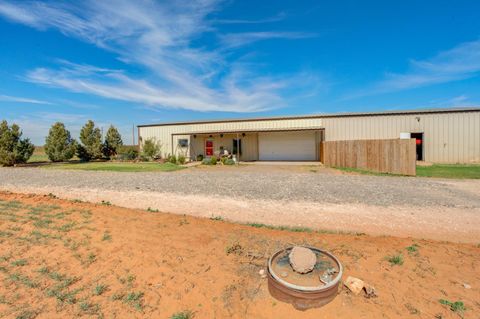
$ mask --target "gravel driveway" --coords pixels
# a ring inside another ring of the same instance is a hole
[[[34,168],[0,168],[0,185],[29,186],[53,186],[71,188],[95,188],[107,190],[142,191],[167,192],[171,193],[201,195],[216,195],[236,198],[316,202],[327,203],[359,203],[382,206],[395,205],[464,207],[480,207],[480,183],[476,183],[478,192],[469,192],[457,186],[473,182],[443,180],[423,178],[390,177],[323,173],[297,170],[298,169],[287,170],[245,167],[247,168],[223,170],[194,168],[170,173],[127,173],[44,169]]]
[[[209,217],[214,215],[242,222],[261,222],[269,224],[306,226],[326,229],[361,231],[377,234],[391,234],[409,236],[449,239],[460,241],[480,241],[480,180],[447,180],[423,178],[370,176],[343,174],[323,168],[246,167],[210,168],[200,167],[167,173],[128,173],[64,170],[37,168],[0,168],[0,190],[8,190],[16,192],[53,193],[58,196],[71,199],[75,198],[97,202],[104,200],[120,206],[145,209],[149,207],[163,211]]]

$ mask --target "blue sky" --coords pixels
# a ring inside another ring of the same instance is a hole
[[[241,0],[159,1],[0,1],[0,118],[20,124],[25,134],[37,144],[42,144],[51,124],[56,121],[63,121],[76,137],[81,126],[90,118],[105,129],[111,124],[119,127],[127,143],[131,140],[131,125],[170,121],[220,118],[444,107],[476,106],[480,103],[480,1],[253,1]]]

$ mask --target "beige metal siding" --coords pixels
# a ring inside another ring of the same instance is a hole
[[[401,132],[424,132],[424,159],[429,162],[448,163],[467,163],[480,162],[480,111],[465,111],[461,112],[436,113],[371,115],[339,117],[298,118],[275,120],[247,120],[239,122],[195,123],[161,126],[139,127],[139,134],[142,140],[153,137],[162,142],[162,154],[179,153],[174,147],[179,144],[175,140],[172,147],[172,134],[212,132],[224,132],[243,131],[249,135],[256,131],[307,129],[325,128],[325,141],[368,139],[392,139],[399,138]],[[247,152],[247,147],[253,147],[248,152],[258,154],[258,150],[254,149],[258,143],[247,143],[246,139],[243,146],[243,152]],[[174,139],[181,137],[174,135]],[[249,158],[256,159],[255,155]],[[191,147],[189,152],[193,152]]]

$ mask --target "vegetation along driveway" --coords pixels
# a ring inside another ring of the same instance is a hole
[[[82,200],[127,207],[226,219],[244,223],[257,223],[280,226],[285,225],[335,231],[363,232],[380,235],[385,234],[480,243],[480,180],[449,180],[443,179],[356,175],[315,167],[273,167],[245,166],[241,167],[198,167],[172,172],[150,172],[140,173],[64,170],[33,168],[0,168],[0,189],[6,191],[51,194],[62,198]]]

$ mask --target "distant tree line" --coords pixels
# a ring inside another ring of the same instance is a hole
[[[72,138],[70,133],[62,122],[53,123],[45,142],[45,151],[50,161],[55,162],[67,161],[71,159],[76,155],[82,161],[87,161],[104,158],[109,159],[115,157],[122,148],[123,144],[122,137],[116,128],[112,124],[109,128],[103,141],[100,129],[90,119],[81,129],[79,142]],[[13,166],[17,164],[26,163],[32,155],[35,148],[28,138],[22,140],[22,132],[19,126],[15,124],[9,126],[7,121],[2,121],[0,125],[0,165],[5,166]],[[127,157],[137,158],[138,153],[135,149],[122,150],[127,153]]]

